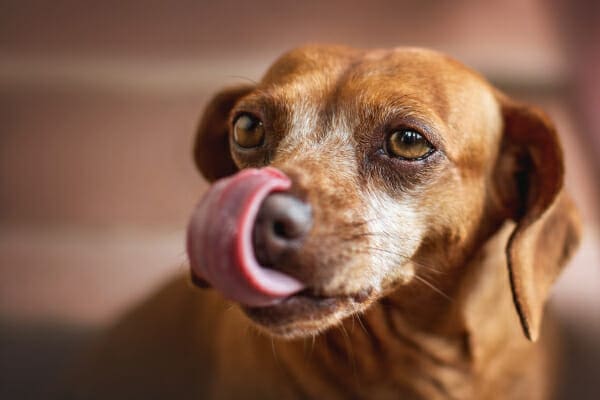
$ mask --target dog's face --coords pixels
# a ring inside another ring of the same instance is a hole
[[[271,267],[303,283],[304,290],[268,307],[243,307],[248,315],[263,328],[276,335],[295,337],[314,334],[340,322],[343,318],[365,310],[372,302],[392,292],[420,299],[419,292],[441,297],[453,292],[461,276],[461,266],[505,218],[521,219],[536,200],[523,191],[523,181],[513,179],[529,153],[516,149],[508,139],[506,113],[499,95],[485,80],[462,65],[436,52],[414,49],[364,52],[340,47],[307,47],[288,53],[271,67],[259,85],[223,92],[208,109],[199,131],[196,149],[197,162],[207,177],[214,179],[244,168],[276,167],[292,181],[288,192],[311,208],[311,225],[299,244]],[[555,192],[541,205],[545,210],[554,199]],[[563,179],[561,168],[549,180]],[[536,191],[547,192],[545,180]]]

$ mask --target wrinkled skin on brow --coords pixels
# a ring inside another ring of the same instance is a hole
[[[488,184],[500,138],[501,121],[497,105],[486,83],[464,67],[434,52],[410,51],[364,53],[341,49],[338,55],[311,48],[289,53],[273,65],[257,88],[238,102],[231,114],[249,111],[261,116],[267,129],[266,149],[255,152],[237,151],[233,145],[232,155],[239,168],[269,165],[279,168],[292,178],[294,192],[312,205],[315,223],[299,254],[291,256],[278,268],[308,284],[320,296],[339,296],[366,293],[374,300],[402,286],[402,290],[395,298],[409,308],[425,301],[443,306],[455,289],[462,264],[479,240],[485,239],[499,222],[486,223],[483,232],[481,221],[497,213]],[[400,126],[416,126],[438,150],[423,161],[402,161],[380,154],[386,135]],[[357,311],[355,306],[319,321],[319,330],[338,322],[340,318]],[[296,336],[312,328],[301,324],[297,328],[285,331],[288,336]],[[469,110],[470,117],[465,118],[465,109]],[[426,317],[417,312],[414,317]],[[358,309],[368,306],[369,300]]]

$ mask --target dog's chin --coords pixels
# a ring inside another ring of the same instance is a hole
[[[361,313],[375,300],[372,290],[364,290],[357,293],[331,296],[317,296],[306,290],[283,300],[278,304],[266,307],[242,307],[243,311],[255,324],[259,330],[269,335],[285,339],[295,339],[313,336],[322,332],[338,324],[344,319],[354,314]]]

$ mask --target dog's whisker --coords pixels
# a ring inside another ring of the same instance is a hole
[[[445,271],[440,270],[427,264],[414,260],[410,257],[400,253],[386,252],[402,258],[412,263],[428,272],[435,274],[445,274]],[[371,254],[367,251],[354,251],[353,254],[356,255],[360,255]],[[367,249],[385,252],[384,249],[372,248]]]
[[[377,218],[372,218],[364,220],[352,222],[344,223],[342,223],[337,226],[338,230],[340,229],[349,228],[356,228],[361,227],[365,225],[383,220],[383,218],[375,217]]]
[[[238,79],[249,82],[250,83],[257,86],[258,82],[248,77],[240,75],[229,75],[228,78],[233,79]]]
[[[347,331],[343,322],[340,322],[338,326],[339,326],[342,332],[347,350],[349,362],[350,362],[355,380],[358,381],[358,372],[357,368],[355,355],[350,336]]]
[[[359,324],[364,332],[367,336],[368,337],[370,337],[370,334],[366,328],[361,318],[361,315],[359,314],[353,314],[355,315],[357,319]]]
[[[392,236],[389,232],[361,232],[353,233],[350,231],[344,232],[343,227],[332,231],[322,233],[318,233],[320,238],[327,238],[334,237],[344,242],[359,242],[365,238],[375,237],[388,238]]]
[[[279,358],[276,349],[274,339],[275,338],[271,337],[271,347],[274,358],[277,363],[279,363]]]
[[[444,272],[430,265],[417,261],[406,255],[399,252],[380,248],[372,246],[368,246],[365,248],[372,250],[382,252],[388,254],[393,255],[409,260],[416,265],[432,272],[439,274],[443,274]]]
[[[346,223],[344,223],[340,226],[360,226],[365,225],[369,223],[375,222],[381,219],[382,218],[371,218],[369,219],[363,220]]]
[[[344,241],[348,242],[360,239],[372,237],[389,237],[390,235],[384,232],[385,233],[373,232],[362,232],[354,234],[350,234],[347,236],[340,236],[339,232],[335,233],[332,233],[332,237],[334,235],[339,237]]]
[[[246,326],[246,327],[244,335],[246,340],[249,341],[250,341],[253,334],[254,334],[254,330],[252,326],[250,325]]]
[[[365,221],[356,221],[358,222],[343,223],[337,226],[342,229],[347,228],[356,228],[361,227],[367,224],[369,222]]]
[[[316,333],[313,333],[311,336],[311,345],[308,357],[309,361],[311,359],[315,348],[316,338]]]
[[[343,321],[340,321],[337,326],[338,328],[342,333],[343,338],[344,342],[347,352],[349,361],[353,364],[354,364],[354,356],[352,344],[350,337],[347,330],[346,329],[344,324]]]
[[[454,299],[449,296],[440,289],[426,279],[422,277],[415,273],[414,278],[416,279],[420,282],[424,284],[443,297],[453,303]]]

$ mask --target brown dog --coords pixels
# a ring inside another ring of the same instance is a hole
[[[195,290],[181,277],[120,322],[92,360],[95,369],[79,378],[78,387],[89,397],[109,398],[324,399],[550,399],[553,368],[553,326],[547,321],[540,333],[544,305],[551,285],[577,246],[579,235],[578,215],[563,189],[563,156],[554,128],[542,112],[508,99],[473,71],[439,53],[418,49],[360,51],[344,47],[310,46],[291,51],[276,62],[257,85],[223,90],[207,106],[196,138],[195,157],[200,170],[210,181],[220,179],[194,213],[187,240],[194,278],[220,290]],[[230,308],[222,295],[242,305]]]

